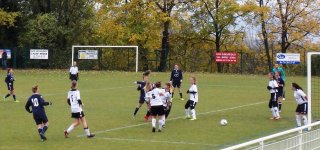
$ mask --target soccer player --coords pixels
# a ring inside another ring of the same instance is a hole
[[[181,70],[180,70],[178,65],[176,63],[174,66],[174,70],[172,70],[171,74],[170,81],[172,84],[174,88],[175,91],[175,88],[178,88],[181,100],[184,100],[182,95],[181,84],[183,79],[183,75]],[[172,98],[174,94],[174,90],[172,93]]]
[[[158,117],[158,132],[160,132],[162,131],[163,121],[164,110],[163,103],[161,96],[165,95],[164,94],[164,90],[159,88],[161,88],[161,82],[157,82],[155,83],[155,87],[152,91],[150,87],[151,86],[146,87],[146,101],[149,107],[150,107],[152,122],[152,132],[155,132],[156,130],[156,121],[157,123],[156,117]]]
[[[133,117],[135,117],[137,113],[145,101],[145,92],[144,88],[146,84],[149,80],[150,71],[147,71],[143,73],[143,81],[139,81],[133,82],[138,85],[137,90],[140,91],[140,95],[138,103],[133,114]],[[147,113],[144,118],[146,119],[146,122],[148,122],[148,119],[150,115],[150,113],[148,110]]]
[[[64,130],[64,134],[67,139],[68,137],[68,136],[73,129],[81,123],[82,123],[85,133],[88,138],[91,138],[95,136],[95,135],[90,133],[85,116],[82,109],[83,105],[83,104],[80,97],[80,92],[81,91],[77,90],[77,81],[72,81],[71,85],[71,89],[68,93],[67,102],[71,107],[71,117],[74,118],[74,122],[71,124],[67,130]]]
[[[273,73],[280,72],[280,77],[285,81],[286,80],[286,76],[283,68],[278,65],[280,64],[275,64],[274,68],[272,70]],[[282,100],[285,100],[285,91],[283,88]]]
[[[53,104],[50,102],[46,102],[43,98],[39,93],[39,87],[36,85],[32,87],[32,89],[33,95],[29,98],[25,106],[26,111],[30,112],[28,113],[33,113],[33,117],[36,123],[39,134],[42,141],[48,140],[47,139],[45,136],[45,132],[47,131],[49,123],[47,117],[44,106],[51,105]],[[30,110],[30,105],[32,108],[32,110]]]
[[[190,96],[189,95],[189,99],[185,105],[185,109],[186,119],[188,119],[192,120],[196,120],[196,114],[195,107],[198,102],[198,95],[197,82],[195,77],[191,77],[190,80],[191,86],[187,92]],[[190,112],[192,117],[191,119],[190,118]]]
[[[277,98],[277,94],[278,90],[277,92],[278,87],[279,87],[275,76],[273,72],[271,72],[268,74],[269,82],[267,88],[269,90],[270,94],[269,107],[272,113],[272,118],[269,119],[273,119],[278,120],[280,119],[279,109],[278,108]]]
[[[306,126],[308,122],[307,118],[308,108],[308,99],[302,88],[296,83],[292,83],[292,91],[293,89],[295,99],[298,105],[296,109],[296,115],[297,127],[300,127],[301,125],[301,121],[303,121]]]
[[[165,121],[169,114],[171,110],[172,104],[172,98],[171,91],[173,90],[172,87],[171,83],[166,83],[165,87],[164,88],[164,94],[165,95],[161,96],[163,103],[164,110],[165,112],[165,116],[164,114],[162,119],[163,121],[163,126],[161,127],[165,128],[165,123],[166,123]]]
[[[10,67],[7,71],[7,75],[5,79],[5,81],[7,85],[8,90],[8,94],[2,98],[4,99],[2,100],[6,101],[7,98],[11,95],[13,96],[14,102],[18,102],[20,101],[16,100],[16,96],[14,90],[14,81],[15,81],[13,73],[13,69],[11,68]]]
[[[281,96],[283,96],[283,92],[285,84],[284,80],[281,78],[281,74],[280,72],[276,72],[275,75],[275,76],[277,80],[278,86],[279,86],[277,90],[278,90],[277,97],[279,112],[281,112],[282,106],[282,101],[281,101],[283,97]]]
[[[79,77],[79,73],[77,65],[77,63],[78,62],[74,61],[73,66],[70,67],[69,74],[69,79],[72,81],[78,81]]]

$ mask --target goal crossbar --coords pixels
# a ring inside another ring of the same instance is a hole
[[[113,46],[97,45],[73,45],[72,48],[72,60],[71,64],[73,65],[74,59],[74,49],[77,48],[135,48],[136,53],[135,64],[135,72],[138,72],[138,52],[139,54],[138,46]]]

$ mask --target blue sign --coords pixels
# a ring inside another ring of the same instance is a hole
[[[277,63],[280,64],[300,64],[300,54],[298,53],[277,53],[276,59],[277,57]]]

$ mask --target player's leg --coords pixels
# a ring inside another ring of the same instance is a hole
[[[148,105],[146,105],[147,107],[147,111],[145,116],[144,117],[146,121],[147,123],[151,114],[150,109],[149,111]]]
[[[172,102],[167,109],[166,111],[165,118],[168,118],[169,115],[172,107]]]
[[[185,105],[185,117],[186,119],[190,119],[190,100],[188,100]]]
[[[44,116],[43,121],[43,134],[45,134],[45,133],[48,129],[49,124],[48,120],[46,116]]]
[[[135,117],[137,113],[143,104],[144,102],[143,103],[140,99],[139,102],[136,107],[134,112],[133,117]]]
[[[19,102],[16,98],[15,92],[13,88],[12,89],[12,90],[10,94],[13,96],[14,102]]]
[[[152,132],[155,132],[156,126],[156,117],[157,113],[155,109],[155,106],[151,106],[150,111],[151,109],[151,116],[152,122],[151,120],[152,128]]]
[[[90,131],[85,117],[84,117],[80,118],[80,119],[83,126],[83,128],[85,132],[85,133],[89,139],[90,138],[91,138],[95,136],[93,133],[92,135]]]
[[[181,82],[180,81],[177,85],[180,97],[181,100],[185,100],[183,98],[181,86]]]
[[[6,101],[6,100],[11,94],[11,88],[10,84],[7,83],[8,94],[2,98],[4,99],[2,100]]]
[[[308,108],[308,104],[307,103],[303,103],[305,104],[302,104],[302,110],[299,110],[302,112],[300,114],[302,115],[302,119],[305,126],[306,125],[308,124],[307,112]]]
[[[173,90],[171,94],[172,98],[173,98],[175,90],[177,87],[176,83],[174,82],[172,82]]]
[[[72,118],[74,118],[74,122],[69,126],[67,130],[64,130],[64,134],[66,138],[67,138],[70,133],[74,128],[80,124],[79,113],[72,113]]]
[[[38,132],[40,137],[42,141],[45,141],[46,139],[45,135],[44,137],[43,128],[43,120],[41,118],[37,118],[36,116],[35,120],[37,127]]]
[[[278,107],[278,104],[276,99],[274,99],[273,104],[274,111],[275,115],[275,118],[273,118],[277,120],[280,119],[280,115]]]
[[[195,110],[196,102],[192,101],[190,102],[190,106],[192,118],[191,120],[196,120],[196,111]]]

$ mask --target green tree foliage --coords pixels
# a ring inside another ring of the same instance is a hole
[[[21,14],[17,12],[7,12],[0,8],[0,26],[14,26],[15,20],[16,22],[16,17],[17,17]]]

